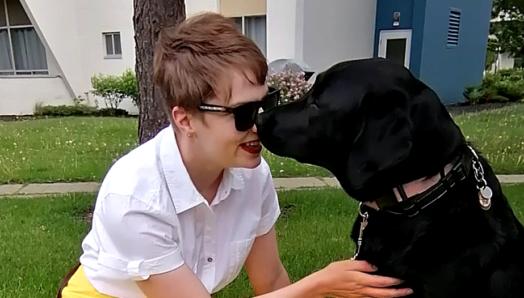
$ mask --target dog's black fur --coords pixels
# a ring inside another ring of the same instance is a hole
[[[464,137],[435,93],[403,67],[381,59],[369,59],[339,63],[320,74],[309,92],[299,101],[260,113],[257,122],[258,134],[265,147],[276,154],[294,158],[299,161],[325,167],[335,175],[346,192],[358,201],[370,201],[390,192],[393,187],[421,178],[435,175],[456,157],[471,154]],[[445,197],[413,217],[392,214],[382,211],[369,210],[369,223],[364,232],[364,241],[359,257],[377,265],[380,274],[402,278],[415,292],[412,297],[448,298],[461,297],[524,297],[524,229],[514,215],[491,168],[484,158],[480,157],[488,184],[493,190],[492,207],[486,211],[481,209],[477,190],[471,167],[465,180],[459,183],[447,193]],[[353,227],[353,240],[358,235],[359,221]]]

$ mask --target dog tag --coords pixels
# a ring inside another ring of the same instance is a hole
[[[482,209],[486,211],[487,209],[488,211],[491,207],[491,199],[493,195],[493,193],[490,187],[488,186],[484,186],[480,188],[479,195],[479,202]]]
[[[492,189],[488,186],[485,186],[481,188],[480,191],[481,196],[486,199],[491,199],[493,195]]]

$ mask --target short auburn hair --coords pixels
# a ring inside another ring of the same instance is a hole
[[[250,73],[252,83],[260,85],[265,83],[267,71],[267,63],[265,57],[255,43],[240,32],[232,20],[216,13],[204,13],[187,19],[183,22],[176,26],[163,29],[160,33],[154,55],[154,81],[166,96],[164,105],[169,116],[173,107],[178,106],[195,111],[204,100],[216,97],[224,99],[227,104],[231,95],[231,75],[227,72],[238,71],[246,77]]]

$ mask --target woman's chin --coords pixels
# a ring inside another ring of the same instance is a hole
[[[259,155],[248,157],[249,158],[244,157],[241,161],[239,160],[238,164],[234,167],[242,168],[246,168],[251,169],[255,168],[259,166],[261,162],[261,156],[259,153]]]

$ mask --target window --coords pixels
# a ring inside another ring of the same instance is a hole
[[[454,47],[458,46],[460,33],[461,11],[457,9],[450,9],[448,27],[447,43],[447,47]]]
[[[247,16],[237,17],[233,18],[234,21],[238,29],[245,35],[254,41],[255,43],[260,49],[265,56],[266,54],[266,15],[262,16]]]
[[[103,33],[104,40],[106,52],[106,57],[104,58],[121,58],[122,56],[121,41],[120,33],[118,32],[112,32],[110,33]]]
[[[0,0],[0,75],[44,75],[48,74],[47,58],[45,49],[19,0]]]

